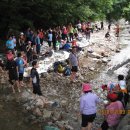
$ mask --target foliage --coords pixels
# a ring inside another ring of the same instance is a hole
[[[0,18],[1,16],[0,23],[0,32],[1,36],[6,36],[6,34],[10,29],[15,30],[24,30],[28,28],[26,27],[32,27],[37,28],[41,27],[47,29],[45,28],[52,27],[58,25],[65,25],[69,23],[70,22],[74,23],[78,21],[78,20],[85,21],[103,20],[105,18],[110,21],[113,19],[117,20],[120,18],[124,17],[129,20],[130,20],[129,16],[130,14],[130,4],[129,0],[0,0]]]

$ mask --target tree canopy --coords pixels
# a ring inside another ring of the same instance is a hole
[[[113,20],[117,20],[123,17],[127,19],[128,20],[130,20],[130,1],[128,0],[1,0],[0,3],[0,18],[1,16],[0,23],[0,34],[4,36],[9,29],[20,30],[26,29],[28,27],[32,27],[36,28],[41,27],[46,28],[58,25],[63,25],[68,23],[71,22],[73,23],[78,20],[83,21],[87,21],[102,20],[106,19],[109,21]]]

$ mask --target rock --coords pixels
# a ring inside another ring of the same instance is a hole
[[[42,116],[42,113],[39,108],[37,108],[33,110],[33,114],[37,116]]]
[[[92,67],[89,68],[90,71],[94,71],[96,69]]]
[[[54,112],[53,117],[54,120],[56,121],[61,120],[62,116],[62,113],[60,112]]]
[[[102,61],[102,63],[108,63],[108,59],[107,58],[103,58]]]
[[[36,104],[35,105],[40,107],[41,108],[45,107],[44,106],[44,102],[45,103],[42,99],[39,98],[36,100]]]
[[[88,54],[88,55],[93,58],[96,58],[99,59],[104,57],[94,52],[90,54]]]
[[[74,130],[74,128],[69,125],[65,125],[65,128],[68,130]]]
[[[124,128],[126,127],[124,126],[128,126],[130,123],[130,113],[128,114],[122,119],[117,128],[117,130],[126,130],[130,130],[130,129],[129,129],[125,129],[128,127]],[[130,128],[130,125],[129,127]]]
[[[120,130],[130,130],[130,125],[125,125],[127,126],[122,126],[124,127]],[[119,130],[118,128],[117,130]]]
[[[61,130],[59,128],[50,126],[46,126],[42,129],[45,130]]]
[[[60,104],[62,107],[66,107],[67,105],[67,101],[66,100],[62,100]]]
[[[52,111],[44,110],[43,113],[43,117],[44,119],[51,118],[52,114]]]
[[[49,73],[45,72],[41,74],[41,78],[45,78],[49,75],[47,74]]]

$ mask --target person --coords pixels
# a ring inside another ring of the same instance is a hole
[[[38,65],[37,61],[33,61],[32,63],[33,69],[32,67],[31,72],[30,76],[31,76],[30,82],[33,86],[33,93],[35,94],[39,94],[37,95],[42,96],[42,93],[40,87],[40,80],[39,75],[37,71]]]
[[[22,50],[21,54],[24,61],[25,66],[28,66],[28,61],[27,63],[28,60],[25,52],[23,51]]]
[[[91,130],[92,128],[92,124],[96,116],[97,106],[96,108],[98,102],[99,103],[101,101],[98,96],[94,93],[93,94],[91,86],[89,83],[85,83],[82,85],[83,89],[83,94],[80,98],[80,112],[82,116],[82,129],[80,130],[86,130],[86,126],[87,128],[87,130]]]
[[[56,40],[57,42],[56,30],[54,28],[52,32],[53,37],[52,37],[53,49],[56,50]]]
[[[19,47],[20,51],[22,51],[26,52],[26,45],[25,41],[26,39],[23,32],[21,32],[19,37],[18,44],[19,42]]]
[[[15,44],[14,44],[12,36],[9,36],[8,40],[6,42],[6,49],[9,50],[10,50],[14,53]]]
[[[30,41],[28,41],[28,45],[26,46],[26,50],[27,54],[26,52],[27,56],[27,61],[28,63],[32,61],[32,50],[33,52],[31,44],[33,43]]]
[[[48,37],[48,44],[51,49],[51,47],[53,37],[52,30],[49,30]]]
[[[23,77],[24,71],[25,63],[22,57],[22,54],[20,53],[18,53],[18,58],[16,59],[17,69],[19,77],[19,83],[20,87],[24,86],[23,81]]]
[[[122,102],[118,100],[118,95],[114,93],[111,93],[107,95],[107,99],[109,100],[109,103],[107,104],[105,109],[103,113],[101,113],[105,115],[105,119],[102,124],[101,126],[102,127],[97,130],[108,130],[108,128],[113,127],[115,129],[119,122],[122,114],[123,114],[124,108],[122,103],[120,103]]]
[[[90,39],[90,32],[91,32],[89,28],[86,28],[85,33],[87,42],[88,41],[89,43]]]
[[[36,50],[37,54],[40,54],[41,47],[41,43],[38,33],[35,39],[36,46]]]
[[[74,29],[71,23],[70,23],[68,27],[69,39],[70,43],[73,39],[74,33]]]
[[[111,23],[109,23],[108,27],[108,31],[112,30],[111,29]]]
[[[104,30],[104,24],[102,20],[100,24],[101,24],[101,30]]]
[[[120,94],[120,99],[122,102],[124,106],[124,109],[127,105],[127,104],[129,97],[127,89],[126,82],[124,78],[124,75],[118,75],[118,82],[120,89],[119,96]]]
[[[105,37],[109,42],[110,40],[110,34],[108,30],[106,34],[105,33]]]
[[[14,89],[15,85],[16,85],[18,89],[18,92],[20,92],[19,84],[18,79],[17,67],[16,60],[15,62],[14,57],[12,57],[9,61],[8,59],[6,65],[6,69],[8,72],[9,78],[9,82],[11,85],[13,93],[15,93],[15,87]],[[13,82],[14,80],[15,82],[16,83]]]
[[[115,32],[115,36],[118,37],[119,37],[119,35],[120,29],[119,24],[116,24]]]
[[[76,80],[76,73],[78,72],[79,62],[78,56],[77,53],[77,48],[78,47],[74,46],[72,47],[72,51],[69,56],[69,61],[72,73],[71,74],[70,78],[71,82],[75,82]]]

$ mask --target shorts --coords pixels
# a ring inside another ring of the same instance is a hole
[[[17,73],[10,73],[9,71],[9,82],[11,85],[15,84],[11,81],[13,80],[18,81],[18,77]]]
[[[71,72],[72,71],[73,72],[77,72],[78,71],[78,67],[76,66],[72,66]]]
[[[38,84],[34,84],[33,82],[33,92],[34,94],[38,94],[40,97],[42,95],[41,88],[40,90],[40,85]]]
[[[23,79],[23,73],[19,73],[19,81],[22,81]]]
[[[18,76],[17,73],[10,73],[9,71],[9,80],[16,80],[14,81],[18,80]]]
[[[50,41],[48,41],[49,48],[50,47],[51,47],[52,42]]]
[[[104,121],[101,126],[102,130],[108,130],[109,127],[107,121]]]
[[[82,114],[82,127],[86,127],[87,126],[89,122],[93,122],[96,116],[96,112],[95,114],[87,115]]]

